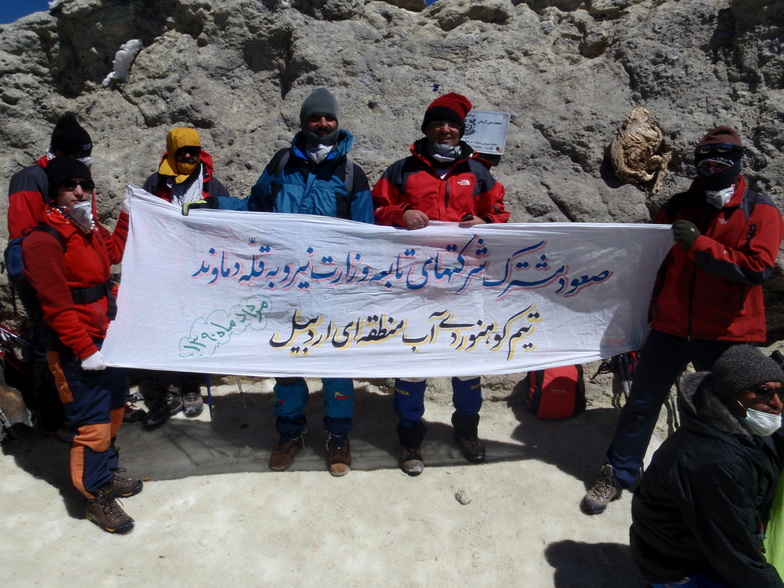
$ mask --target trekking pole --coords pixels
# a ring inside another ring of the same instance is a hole
[[[213,417],[213,402],[211,392],[211,385],[210,374],[205,374],[205,378],[207,391],[208,406],[211,420]]]
[[[243,407],[244,408],[246,407],[246,403],[242,386],[240,378],[240,376],[236,375],[235,377]]]
[[[630,387],[631,385],[630,380],[629,365],[628,358],[626,353],[623,353],[618,356],[619,364],[619,369],[621,373],[621,377],[624,396],[625,402],[627,401],[630,393]]]
[[[671,387],[669,393],[669,397],[671,404],[672,408],[673,420],[673,424],[676,429],[680,426],[678,414],[678,410],[676,398],[673,392],[673,387]],[[680,396],[680,391],[679,380],[676,380],[675,384],[675,388]]]

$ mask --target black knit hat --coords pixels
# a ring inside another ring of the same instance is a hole
[[[82,156],[88,156],[93,147],[90,135],[87,132],[78,122],[73,114],[67,113],[60,118],[56,124],[53,131],[50,146],[53,151],[61,151],[69,153],[78,153]]]
[[[48,201],[53,201],[57,196],[61,183],[66,180],[79,178],[87,180],[94,186],[89,168],[83,163],[77,159],[66,157],[58,157],[49,161],[46,169],[48,181]]]
[[[724,352],[716,362],[712,370],[716,395],[721,399],[728,399],[744,391],[749,390],[768,382],[781,382],[784,386],[784,373],[777,363],[757,348],[746,344],[739,344],[731,347]]]

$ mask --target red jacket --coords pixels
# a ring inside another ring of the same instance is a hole
[[[65,250],[55,237],[43,231],[32,230],[22,243],[22,252],[25,277],[35,289],[43,311],[43,319],[64,345],[70,348],[79,359],[85,359],[97,351],[94,340],[104,338],[110,321],[108,314],[109,300],[105,296],[96,301],[85,304],[75,304],[72,295],[73,290],[97,286],[109,282],[111,265],[121,262],[128,232],[129,216],[126,212],[121,213],[113,234],[97,223],[95,229],[88,234],[74,225],[55,206],[48,206],[43,216],[43,222],[54,227],[61,235],[65,243]]]
[[[372,190],[376,223],[380,225],[393,225],[404,226],[403,213],[409,209],[416,209],[426,214],[431,220],[459,222],[468,214],[481,218],[490,223],[505,223],[511,214],[504,209],[503,199],[505,192],[503,185],[495,180],[489,172],[490,163],[483,160],[464,142],[459,143],[463,149],[463,156],[453,164],[442,180],[430,159],[423,154],[424,142],[423,138],[410,146],[412,155],[393,164],[387,169]]]
[[[12,176],[9,185],[9,202],[7,214],[7,221],[9,236],[9,240],[20,237],[26,229],[34,227],[41,223],[46,204],[43,199],[48,187],[46,171],[49,160],[45,154],[33,165],[23,169]]]
[[[765,312],[761,284],[771,277],[784,233],[784,222],[779,211],[768,196],[749,191],[741,176],[728,206],[719,210],[706,202],[704,193],[697,183],[693,183],[689,191],[674,195],[660,210],[654,222],[667,224],[682,219],[694,222],[701,234],[688,251],[679,244],[674,245],[663,262],[658,274],[652,302],[652,328],[675,336],[709,340],[762,342],[766,340]]]

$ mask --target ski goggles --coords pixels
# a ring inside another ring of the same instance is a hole
[[[725,154],[741,150],[738,146],[729,144],[708,144],[699,146],[695,150],[696,155],[720,154]]]

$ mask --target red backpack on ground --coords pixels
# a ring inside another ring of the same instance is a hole
[[[526,406],[536,417],[544,419],[565,419],[573,417],[585,410],[586,404],[583,368],[580,364],[528,372],[527,379],[527,387]]]

